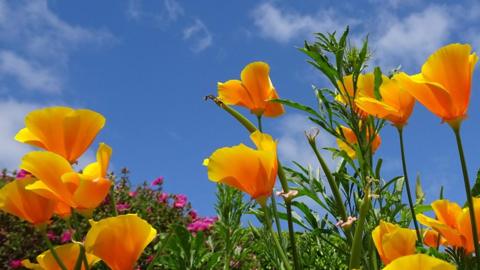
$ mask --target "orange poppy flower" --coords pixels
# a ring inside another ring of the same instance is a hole
[[[80,244],[76,243],[71,243],[59,246],[54,248],[60,259],[67,269],[71,270],[75,269],[75,265],[78,257],[80,253]],[[29,269],[40,270],[59,270],[61,269],[58,264],[50,250],[48,250],[37,256],[37,263],[33,263],[28,260],[23,260],[22,263],[23,266]],[[92,254],[86,253],[87,262],[90,267],[101,260]],[[82,269],[86,269],[85,265],[82,264]]]
[[[394,125],[398,127],[403,127],[407,122],[413,110],[415,100],[409,93],[404,90],[399,82],[402,78],[396,75],[391,79],[385,76],[379,89],[382,100],[377,100],[376,98],[367,96],[361,96],[355,99],[355,104],[363,111],[376,117],[388,120]]]
[[[157,231],[147,222],[139,217],[135,214],[127,214],[103,219],[97,222],[90,220],[91,228],[88,232],[85,239],[85,245],[86,251],[100,258],[113,270],[130,270],[134,268],[136,262],[148,244],[155,238]]]
[[[447,262],[434,257],[429,256],[425,254],[416,254],[412,255],[400,257],[395,260],[383,269],[384,270],[443,270],[453,270],[457,269],[457,267]]]
[[[474,251],[473,239],[472,234],[470,217],[468,208],[461,208],[458,204],[445,200],[437,200],[431,204],[434,212],[437,218],[435,219],[429,217],[422,214],[417,214],[417,219],[420,223],[433,229],[439,233],[446,241],[441,243],[446,246],[463,247],[468,254]],[[480,215],[480,198],[474,198],[475,213]],[[480,224],[480,216],[477,220],[477,224]]]
[[[224,83],[218,82],[218,96],[221,101],[229,105],[238,105],[249,109],[254,114],[259,116],[263,115],[269,117],[277,117],[284,113],[284,109],[282,104],[269,101],[279,97],[270,79],[269,74],[270,66],[264,62],[254,62],[247,65],[241,72],[241,80],[230,80]]]
[[[27,187],[27,189],[31,190],[42,196],[59,201],[63,203],[56,210],[60,212],[66,213],[66,206],[72,207],[86,212],[95,208],[101,203],[108,193],[112,182],[106,178],[107,170],[112,150],[108,145],[101,143],[97,151],[97,161],[87,166],[81,174],[75,172],[68,161],[59,155],[52,152],[33,152],[26,154],[22,160],[20,167],[35,176],[38,180]]]
[[[3,186],[0,190],[0,210],[4,211],[10,214],[14,215],[35,225],[40,225],[49,222],[54,212],[57,201],[45,198],[32,191],[26,189],[27,186],[35,182],[37,180],[28,176],[21,179],[17,179]]]
[[[372,237],[376,248],[381,258],[383,263],[386,265],[397,258],[408,255],[414,254],[416,249],[415,244],[417,238],[414,230],[399,227],[398,225],[382,221],[380,223],[372,232]]]
[[[43,109],[35,110],[31,112],[26,116],[25,123],[26,127],[19,131],[15,136],[15,140],[51,151],[65,158],[72,164],[83,154],[93,141],[97,134],[103,127],[105,123],[105,118],[100,114],[90,110],[82,109],[76,110],[66,107],[51,107]]]
[[[353,106],[353,110],[357,112],[362,118],[368,115],[368,112],[366,112],[361,108],[356,105],[355,100],[362,97],[366,97],[370,98],[375,99],[374,89],[375,85],[375,78],[374,73],[368,73],[364,74],[359,74],[357,81],[357,85],[356,92],[354,88],[353,75],[348,75],[343,77],[343,85],[339,80],[337,83],[339,91],[340,91],[334,99],[343,104]],[[388,79],[386,76],[382,75],[382,80]]]
[[[213,181],[226,184],[242,191],[248,194],[254,199],[261,200],[266,198],[271,195],[276,180],[278,164],[277,159],[277,145],[270,135],[256,131],[249,136],[257,148],[256,150],[242,144],[232,147],[227,147],[216,150],[209,158],[204,161],[204,165],[208,167],[208,178]]]
[[[343,135],[345,139],[349,144],[354,145],[358,143],[357,137],[356,136],[352,129],[349,128],[344,126],[340,126],[339,128],[343,134]],[[337,144],[340,150],[341,150],[345,151],[350,158],[354,159],[356,156],[356,151],[340,138],[337,138]],[[372,142],[371,143],[371,150],[373,154],[376,150],[377,150],[381,143],[381,138],[378,133],[376,135]],[[369,134],[367,134],[367,137],[369,137]]]
[[[442,245],[446,245],[447,243],[444,237],[441,236],[437,231],[428,229],[430,230],[426,230],[423,235],[423,241],[425,244],[426,245],[433,248],[437,248],[437,246]]]
[[[402,78],[402,83],[405,89],[429,110],[446,122],[463,120],[466,117],[470,98],[472,75],[478,58],[476,54],[471,52],[472,48],[467,44],[451,44],[441,48],[431,55],[422,67],[421,73],[411,76],[401,73],[398,75]]]

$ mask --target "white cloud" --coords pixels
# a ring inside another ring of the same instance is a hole
[[[0,1],[0,48],[3,52],[2,66],[6,65],[14,71],[3,70],[0,76],[9,77],[19,80],[20,85],[33,90],[40,90],[46,92],[60,92],[65,69],[69,56],[74,49],[83,44],[102,44],[107,41],[113,40],[113,36],[108,31],[102,30],[91,30],[70,24],[60,18],[50,10],[46,0],[32,0],[30,1]],[[30,79],[25,76],[35,76]]]
[[[178,1],[174,0],[151,1],[139,0],[129,0],[126,13],[128,18],[135,20],[143,20],[157,24],[159,26],[170,23],[175,21],[184,15],[184,10],[182,6]]]
[[[187,41],[191,42],[191,50],[194,52],[200,52],[211,46],[213,42],[212,36],[205,24],[199,19],[195,19],[194,23],[187,27],[183,31],[183,39]]]
[[[0,78],[10,76],[17,80],[20,85],[29,90],[39,90],[45,92],[55,93],[60,91],[62,83],[56,73],[50,71],[44,67],[37,66],[11,51],[4,50],[0,50]]]
[[[252,12],[254,23],[260,32],[260,35],[266,38],[272,39],[278,42],[283,43],[288,42],[294,38],[309,38],[315,33],[329,31],[327,32],[339,31],[343,30],[346,25],[354,23],[354,21],[350,19],[349,23],[340,23],[336,18],[332,12],[322,10],[316,14],[301,14],[294,11],[280,8],[269,2],[258,5]]]
[[[412,13],[404,18],[400,18],[387,14],[381,19],[379,24],[382,28],[376,36],[380,37],[374,41],[373,47],[375,56],[384,67],[391,69],[401,63],[405,66],[414,65],[416,66],[422,62],[434,51],[441,46],[448,40],[450,32],[455,24],[453,18],[449,12],[445,7],[432,5],[419,12]]]
[[[24,103],[12,100],[4,100],[0,102],[0,130],[3,132],[0,132],[0,169],[5,168],[11,170],[16,169],[20,163],[21,157],[31,149],[29,146],[16,142],[14,139],[15,134],[24,126],[24,118],[27,113],[37,107],[37,104],[28,103]]]
[[[318,168],[318,161],[313,152],[305,136],[305,131],[309,131],[313,128],[318,128],[315,124],[308,120],[305,115],[291,113],[283,118],[277,129],[279,133],[278,144],[279,158],[287,163],[286,165],[294,161],[299,163],[306,167],[310,166],[313,168]],[[335,139],[321,130],[317,138],[317,146],[319,149],[327,147],[335,147],[336,145]],[[320,151],[323,157],[328,164],[330,168],[334,168],[336,166],[336,162],[331,157],[331,153],[327,151],[321,150]]]

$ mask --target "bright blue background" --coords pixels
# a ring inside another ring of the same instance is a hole
[[[380,64],[385,71],[401,64],[406,72],[416,73],[430,53],[441,46],[453,42],[469,42],[477,51],[480,45],[478,4],[473,1],[437,1],[433,4],[415,1],[356,1],[349,4],[336,1],[192,1],[163,0],[111,1],[0,1],[0,126],[3,130],[0,139],[0,167],[14,168],[27,149],[11,139],[22,124],[22,117],[32,108],[58,104],[94,109],[107,117],[107,124],[97,139],[111,145],[114,149],[113,168],[116,172],[127,165],[135,182],[149,181],[164,175],[166,192],[186,194],[200,214],[214,215],[215,184],[208,180],[202,161],[218,148],[249,142],[248,135],[239,125],[212,103],[202,100],[206,94],[216,94],[216,82],[238,78],[242,68],[251,61],[261,60],[271,65],[271,78],[281,97],[312,105],[314,101],[311,86],[331,87],[324,78],[306,63],[306,57],[295,48],[302,46],[304,39],[312,40],[312,32],[342,30],[347,24],[351,24],[353,39],[357,44],[367,33],[375,56],[372,65]],[[440,185],[444,185],[446,197],[463,203],[464,192],[453,134],[447,125],[418,105],[405,132],[409,170],[412,178],[420,172],[429,201],[437,197]],[[265,129],[279,139],[281,146],[280,155],[287,162],[293,159],[305,161],[312,160],[303,138],[303,130],[310,126],[296,111],[288,110],[285,116],[265,121]],[[475,73],[469,115],[463,130],[465,147],[472,181],[480,164],[480,150],[476,139],[479,133],[479,76]],[[382,134],[383,143],[377,154],[385,159],[384,174],[389,177],[401,174],[396,130],[387,125]],[[320,146],[334,146],[331,138],[323,136]],[[92,160],[94,148],[87,155],[87,160]]]

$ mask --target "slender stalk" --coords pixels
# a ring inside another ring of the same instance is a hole
[[[230,268],[231,254],[230,250],[231,246],[230,239],[230,229],[228,229],[228,234],[226,235],[225,248],[226,254],[224,260],[224,265],[223,269],[225,270],[229,270]]]
[[[274,241],[275,246],[284,265],[287,270],[291,270],[292,269],[289,261],[279,241],[276,237],[271,225],[271,219],[270,215],[269,210],[266,204],[266,197],[265,199],[262,203],[259,199],[259,204],[261,205],[265,215],[265,219],[264,222],[266,227]]]
[[[86,255],[85,248],[82,244],[78,244],[80,245],[79,249],[80,248],[78,257],[74,267],[75,270],[82,270],[82,263],[85,267],[85,270],[89,270],[88,259],[87,261]]]
[[[286,207],[288,219],[289,223],[288,221],[289,236],[291,244],[293,256],[294,265],[294,269],[296,270],[300,270],[302,267],[300,263],[300,261],[296,245],[296,241],[295,234],[293,226],[293,222],[291,222],[292,218],[292,213],[291,202],[287,202],[289,203],[286,203]]]
[[[272,193],[271,198],[271,202],[273,213],[274,218],[277,232],[279,236],[279,238],[283,247],[284,242],[283,240],[281,226],[279,217],[278,212],[277,204],[274,193]],[[257,126],[259,131],[262,132],[263,132],[262,123],[262,117],[261,115],[257,115]]]
[[[90,270],[90,266],[89,266],[85,250],[85,247],[82,245],[81,244],[82,258],[83,262],[85,266],[85,270]]]
[[[478,236],[478,231],[476,222],[474,206],[473,201],[473,197],[471,193],[470,181],[469,179],[467,167],[461,138],[460,133],[460,123],[457,125],[451,125],[454,132],[457,144],[460,159],[462,168],[465,189],[467,197],[467,201],[468,205],[472,229],[473,238],[475,251],[476,263],[476,268],[480,270],[480,250]]]
[[[47,233],[46,235],[46,230],[42,230],[42,235],[51,253],[58,265],[62,270],[68,270],[67,268],[58,255],[53,246],[53,245],[48,238]]]
[[[147,270],[152,270],[155,264],[158,260],[164,248],[168,242],[174,231],[173,227],[171,227],[166,237],[163,239],[161,241],[162,244],[158,247],[154,258],[152,260],[146,269]]]
[[[411,213],[415,229],[417,236],[417,245],[422,245],[422,238],[419,227],[416,217],[414,209],[413,201],[407,171],[406,161],[405,154],[403,136],[403,128],[401,127],[397,127],[398,133],[399,134],[400,146],[403,172],[405,181],[408,200]]]
[[[220,100],[216,96],[210,95],[205,97],[205,99],[209,99],[215,102],[215,104],[224,110],[232,116],[241,124],[251,133],[255,132],[257,129],[253,123],[246,118],[240,113],[231,107],[225,104]],[[281,162],[277,158],[278,166],[278,175],[282,188],[285,193],[288,193],[289,191],[288,181],[287,180]],[[291,211],[287,211],[287,218],[289,230],[289,235],[294,236],[292,215]],[[290,239],[292,246],[292,250],[296,250],[295,239]],[[291,198],[285,200],[285,205],[291,204]],[[298,258],[296,254],[293,259]],[[299,264],[299,262],[296,262],[295,265]]]
[[[370,183],[367,183],[364,196],[363,201],[360,207],[359,219],[357,221],[351,252],[349,266],[349,270],[360,269],[361,256],[363,235],[366,218],[368,214],[371,203],[370,198]]]
[[[322,157],[318,150],[314,136],[307,136],[308,141],[313,151],[319,162],[326,177],[335,200],[337,210],[338,210],[343,222],[346,222],[348,219],[348,215],[338,186],[325,161]],[[349,228],[344,228],[347,238],[351,243],[352,239]]]

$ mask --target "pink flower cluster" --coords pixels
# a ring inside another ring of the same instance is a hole
[[[169,196],[169,194],[167,193],[162,192],[158,197],[158,199],[157,197],[158,202],[163,203],[167,203]]]
[[[188,200],[187,196],[182,194],[177,194],[179,195],[175,195],[175,200],[173,206],[176,208],[181,208],[185,207],[188,201]]]
[[[197,232],[210,230],[214,224],[218,219],[218,217],[199,217],[201,218],[197,218],[190,223],[187,227],[188,231],[192,232],[193,233],[197,233]]]
[[[153,186],[159,186],[163,184],[164,178],[162,177],[158,177],[158,178],[154,180],[151,184]]]
[[[117,203],[116,206],[117,211],[122,212],[128,210],[130,207],[131,206],[127,203]]]
[[[22,260],[18,259],[14,259],[16,260],[12,260],[9,262],[9,266],[13,269],[17,269],[22,267],[23,266],[22,264]]]

